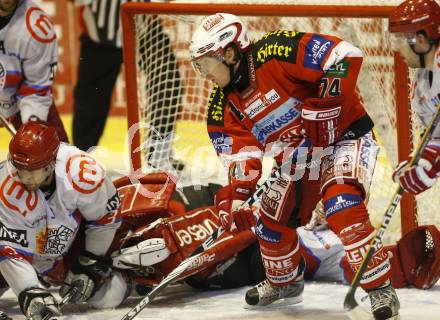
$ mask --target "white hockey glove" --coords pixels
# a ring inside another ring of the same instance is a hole
[[[64,297],[72,288],[76,288],[76,294],[69,300],[73,303],[79,303],[87,301],[103,284],[111,275],[111,271],[112,259],[109,257],[101,256],[97,256],[87,251],[83,251],[68,273],[64,282],[60,289],[60,296]]]
[[[312,213],[312,216],[310,220],[304,227],[307,230],[323,230],[328,228],[328,223],[327,223],[323,205],[322,200],[317,203],[317,204],[315,208]]]
[[[37,288],[29,288],[24,290],[20,293],[18,298],[20,307],[24,315],[30,320],[40,320],[44,319],[47,315],[54,316],[61,316],[62,314],[59,308],[56,299],[45,289]]]

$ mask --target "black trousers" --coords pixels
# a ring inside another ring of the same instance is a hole
[[[80,38],[81,43],[80,58],[78,70],[78,79],[74,91],[73,130],[73,144],[82,150],[86,151],[90,148],[97,145],[104,129],[110,106],[113,89],[122,64],[122,49],[113,47],[102,46],[90,40],[84,33]]]

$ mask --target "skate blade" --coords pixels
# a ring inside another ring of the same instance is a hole
[[[293,305],[301,303],[303,299],[302,295],[298,296],[289,298],[284,298],[267,305],[249,305],[247,304],[243,305],[243,308],[249,310],[256,310],[264,308],[265,309],[278,308],[280,307]]]

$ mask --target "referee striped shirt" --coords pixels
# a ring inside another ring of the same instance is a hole
[[[143,0],[86,0],[81,2],[89,3],[82,8],[82,17],[86,31],[92,40],[107,46],[117,47],[120,48],[122,44],[122,27],[120,19],[120,6],[126,2],[150,2]]]

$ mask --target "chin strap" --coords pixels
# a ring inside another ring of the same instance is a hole
[[[414,44],[410,45],[411,50],[417,55],[418,55],[420,63],[421,68],[425,68],[426,66],[425,59],[425,55],[430,52],[433,47],[434,43],[435,42],[430,41],[430,47],[424,52],[422,52],[420,53],[415,50],[415,46]]]

